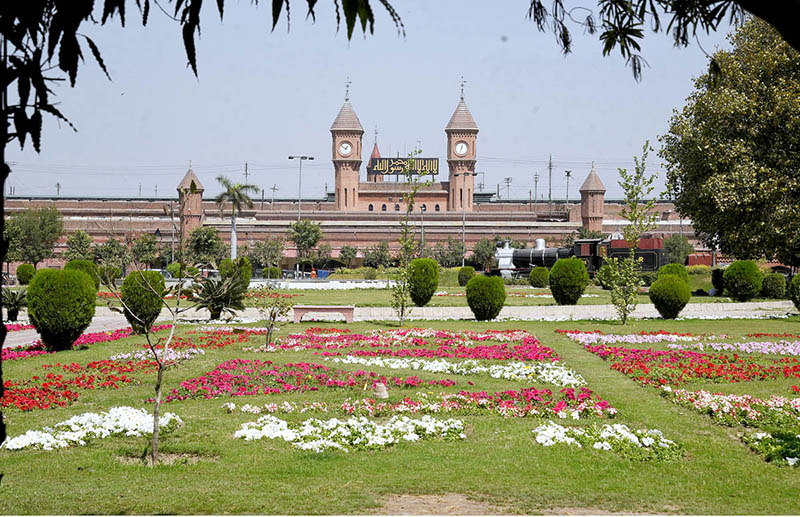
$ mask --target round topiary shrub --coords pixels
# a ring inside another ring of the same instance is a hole
[[[800,310],[800,274],[796,274],[792,279],[789,289],[789,295],[796,309]]]
[[[99,290],[100,278],[97,272],[97,268],[93,262],[86,260],[81,260],[75,259],[66,263],[63,269],[66,270],[76,270],[84,272],[92,279],[95,286],[95,290]]]
[[[120,291],[123,307],[123,313],[135,333],[142,334],[153,326],[162,309],[163,294],[165,290],[165,284],[163,275],[155,271],[131,271],[123,281]]]
[[[419,307],[426,305],[430,300],[438,287],[439,277],[439,268],[438,264],[435,260],[428,258],[420,258],[412,260],[409,266],[409,294],[414,304]]]
[[[30,264],[20,264],[17,268],[16,273],[17,279],[20,285],[28,285],[36,273],[34,266]]]
[[[765,276],[762,283],[761,296],[764,298],[781,299],[785,297],[786,293],[786,280],[785,276],[779,273],[770,273]]]
[[[736,261],[726,268],[723,276],[725,289],[730,297],[737,301],[743,302],[751,299],[759,295],[762,287],[763,275],[755,262],[747,260]]]
[[[595,281],[602,289],[606,290],[610,290],[612,287],[612,270],[610,264],[605,264],[601,266],[595,275]]]
[[[689,276],[688,272],[686,268],[683,264],[675,263],[671,263],[663,266],[658,270],[658,279],[666,275],[673,275],[677,276],[682,280],[688,284],[689,280]]]
[[[584,263],[576,257],[558,259],[551,269],[550,274],[550,286],[553,297],[559,305],[575,305],[584,292],[589,280],[588,272]]]
[[[167,266],[167,272],[174,278],[179,278],[181,269],[181,264],[177,262],[173,262]]]
[[[649,294],[650,299],[661,316],[666,319],[675,319],[691,298],[690,289],[687,282],[683,281],[682,278],[676,275],[660,275],[659,279],[654,282],[650,287]]]
[[[549,278],[550,274],[546,267],[536,267],[531,270],[529,277],[529,282],[532,287],[539,288],[543,288],[548,286],[549,282]]]
[[[466,296],[468,304],[477,321],[486,321],[495,319],[503,308],[506,297],[506,293],[505,286],[502,279],[497,276],[488,277],[483,275],[476,275],[467,283],[466,290]]]
[[[711,272],[711,279],[713,287],[715,290],[715,296],[723,296],[724,290],[724,270],[720,268],[714,268]]]
[[[95,313],[96,293],[93,282],[86,273],[76,270],[63,270],[45,269],[37,273],[31,283],[27,293],[29,319],[41,336],[42,341],[48,351],[68,350],[90,323]]]
[[[469,266],[465,266],[460,268],[458,274],[458,284],[462,287],[466,286],[470,279],[475,275],[475,271],[473,267]]]

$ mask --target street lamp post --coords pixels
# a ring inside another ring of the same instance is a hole
[[[464,200],[462,198],[462,267],[466,266],[465,265],[466,246],[465,243],[465,215],[466,213]],[[463,173],[455,173],[454,175],[455,177],[464,176],[476,176],[479,174],[484,174],[481,172],[465,172]]]
[[[302,164],[304,160],[314,160],[313,156],[302,155],[296,156],[292,155],[287,158],[291,160],[295,159],[299,160],[298,188],[298,222],[301,217],[301,182],[302,168]]]

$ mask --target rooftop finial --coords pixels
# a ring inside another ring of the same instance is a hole
[[[464,87],[466,83],[463,76],[461,76],[460,87],[460,98],[462,102],[464,99]]]
[[[189,167],[191,170],[192,166],[192,160],[189,160]]]
[[[594,170],[595,168],[595,163],[593,159],[591,169]]]
[[[377,143],[378,131],[377,125],[376,124],[374,131],[374,137],[375,143]]]
[[[351,82],[348,75],[346,82],[346,88],[345,101],[349,101],[349,90],[351,83]]]

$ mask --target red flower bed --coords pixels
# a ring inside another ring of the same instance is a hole
[[[438,386],[453,386],[455,382],[448,379],[440,381],[424,381],[415,376],[406,378],[398,377],[386,377],[376,373],[362,370],[352,371],[333,369],[324,365],[309,363],[289,363],[275,366],[271,361],[240,359],[233,359],[219,364],[215,369],[200,376],[181,382],[180,387],[172,390],[165,399],[166,402],[196,398],[212,399],[222,396],[242,396],[264,394],[274,394],[295,391],[316,391],[322,388],[348,388],[363,387],[365,383],[375,384],[381,382],[387,385],[402,388],[416,388],[427,385]]]
[[[218,349],[238,343],[243,343],[248,342],[250,335],[260,335],[265,334],[265,330],[261,329],[257,330],[246,330],[215,329],[213,330],[201,330],[189,331],[180,336],[175,335],[169,348],[178,349],[192,348],[211,349]]]
[[[33,327],[35,326],[28,324],[21,324],[11,323],[9,324],[5,324],[6,330],[8,332],[13,332],[31,329],[35,328]]]

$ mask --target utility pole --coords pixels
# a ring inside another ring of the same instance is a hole
[[[59,197],[60,196],[60,192],[61,186],[60,182],[57,182],[55,186],[56,186],[57,192],[57,197]]]
[[[271,205],[273,210],[274,210],[275,194],[276,191],[279,190],[276,185],[275,183],[272,188],[271,186],[272,194],[272,198]]]
[[[261,209],[263,210],[265,191],[266,190],[262,188],[261,191]]]
[[[313,156],[300,155],[296,156],[292,155],[287,158],[291,160],[294,159],[299,159],[298,189],[298,221],[300,221],[301,215],[301,182],[302,168],[302,164],[304,160],[314,160]]]
[[[245,185],[249,184],[248,183],[249,174],[248,169],[248,164],[249,163],[245,162],[245,170],[244,174],[245,178]]]
[[[568,211],[569,197],[569,181],[571,177],[572,171],[570,170],[565,170],[566,182],[566,207],[565,207]]]
[[[510,185],[512,181],[512,179],[511,177],[507,177],[503,179],[506,185],[507,193],[507,199],[510,199]]]
[[[139,196],[141,199],[142,195],[142,185],[143,184],[139,183]]]
[[[548,196],[548,212],[550,217],[552,217],[552,155],[550,155],[548,167],[549,173]]]
[[[497,195],[496,193],[497,199],[500,199],[500,191],[499,182],[497,185]]]
[[[155,194],[154,198],[155,196],[157,199],[158,195],[158,188],[157,183],[154,188]]]
[[[534,174],[534,204],[535,204],[538,198],[538,188],[539,174],[538,172]]]

